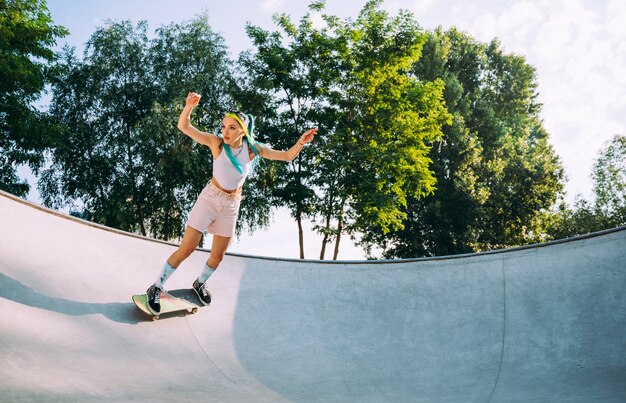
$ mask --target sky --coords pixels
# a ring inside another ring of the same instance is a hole
[[[386,0],[382,7],[394,15],[401,9],[411,11],[424,29],[457,27],[484,42],[498,38],[506,52],[521,55],[537,70],[539,101],[543,106],[541,117],[557,154],[561,159],[567,175],[566,200],[571,203],[578,193],[589,200],[592,196],[591,170],[600,150],[615,134],[626,134],[626,0],[495,0],[485,1],[441,0]],[[67,28],[71,34],[58,42],[57,49],[66,44],[76,47],[79,56],[91,34],[108,19],[119,20],[148,21],[150,31],[169,23],[189,20],[201,12],[207,12],[211,27],[223,36],[233,58],[253,45],[244,32],[246,22],[271,30],[276,29],[271,17],[276,13],[286,13],[297,21],[307,10],[308,1],[268,0],[189,0],[182,2],[167,0],[119,0],[95,1],[73,0],[48,0],[47,4],[54,22]],[[232,244],[229,251],[248,254],[298,258],[297,227],[287,211],[278,211],[269,230],[243,236]],[[324,12],[344,18],[356,18],[366,0],[327,0]],[[305,258],[319,257],[320,241],[306,225],[305,230]],[[338,259],[364,259],[363,251],[343,239]],[[37,192],[34,188],[28,199],[39,203]]]

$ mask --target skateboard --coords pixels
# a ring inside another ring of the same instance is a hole
[[[195,293],[192,289],[178,289],[180,290],[163,291],[160,298],[161,310],[159,314],[154,314],[147,308],[147,294],[132,295],[132,299],[136,306],[143,312],[152,318],[153,321],[159,320],[160,315],[174,312],[185,311],[190,314],[195,314],[199,308],[203,306]]]

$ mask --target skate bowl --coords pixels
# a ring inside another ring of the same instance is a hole
[[[429,259],[333,262],[279,259],[229,254],[209,281],[214,303],[192,315],[178,314],[153,322],[134,307],[130,296],[144,292],[176,246],[96,225],[37,206],[3,192],[0,196],[0,402],[97,401],[334,402],[625,402],[626,394],[626,227],[554,242],[515,249]],[[167,289],[189,288],[210,253],[199,248],[167,282]]]

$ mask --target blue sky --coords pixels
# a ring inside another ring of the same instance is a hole
[[[593,1],[589,0],[509,0],[505,1],[419,0],[386,0],[382,6],[393,14],[402,9],[411,10],[423,28],[430,29],[439,26],[446,28],[455,26],[483,41],[499,38],[506,51],[524,55],[529,63],[537,67],[539,100],[543,105],[542,117],[556,151],[562,160],[568,176],[566,200],[571,201],[578,192],[589,199],[591,195],[590,175],[593,162],[602,146],[616,134],[626,134],[626,0]],[[244,31],[246,21],[269,29],[273,29],[272,14],[285,12],[296,19],[306,13],[308,1],[266,0],[190,0],[183,2],[159,0],[112,0],[104,1],[48,0],[48,7],[55,22],[69,29],[70,35],[59,42],[59,46],[66,43],[77,48],[79,55],[94,30],[108,19],[138,21],[147,19],[151,30],[168,23],[189,20],[202,11],[207,11],[210,23],[214,30],[221,33],[233,56],[252,46]],[[269,231],[245,237],[232,245],[231,250],[244,253],[291,257],[298,257],[296,225],[286,212],[278,212]],[[326,0],[326,13],[355,18],[365,1],[341,0]],[[316,258],[319,253],[319,239],[307,230],[306,258]],[[361,259],[364,255],[345,239],[339,257],[343,259]],[[37,202],[36,192],[31,192],[30,199]]]

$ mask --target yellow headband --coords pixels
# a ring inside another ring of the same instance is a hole
[[[240,125],[242,129],[246,135],[250,133],[248,133],[248,128],[237,114],[233,113],[228,113],[224,116],[229,117],[235,119]]]

